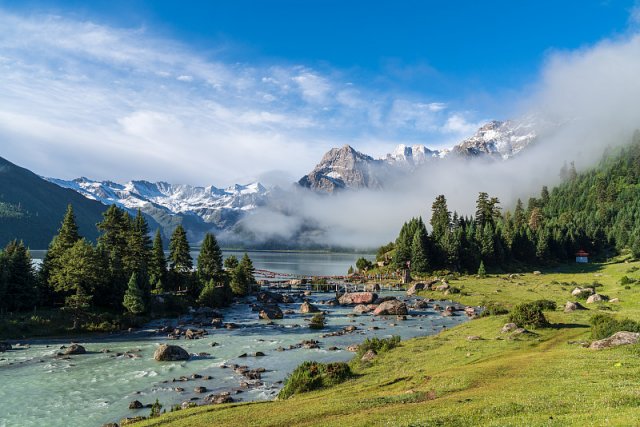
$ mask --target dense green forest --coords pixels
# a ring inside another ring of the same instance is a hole
[[[636,133],[631,144],[625,147],[607,151],[598,165],[591,170],[578,174],[573,163],[559,171],[563,182],[551,191],[544,186],[539,196],[530,198],[525,206],[520,199],[512,211],[503,212],[498,199],[481,191],[477,199],[475,216],[462,216],[450,212],[444,195],[438,196],[431,206],[430,234],[421,218],[414,218],[404,224],[396,241],[382,247],[378,250],[378,260],[390,261],[397,269],[409,265],[413,272],[426,272],[447,269],[452,271],[475,272],[481,267],[497,270],[516,265],[538,265],[572,260],[578,250],[583,249],[598,257],[614,254],[629,248],[635,257],[640,257],[640,133]]]
[[[133,218],[124,210],[112,205],[104,213],[101,221],[97,224],[98,236],[96,245],[80,235],[73,207],[69,205],[57,235],[51,241],[41,269],[37,271],[33,268],[29,251],[21,241],[13,240],[0,253],[0,311],[9,312],[48,307],[61,307],[74,315],[74,325],[88,312],[97,310],[136,315],[149,314],[164,307],[158,307],[161,301],[169,304],[172,296],[178,296],[184,305],[196,303],[204,306],[215,307],[227,305],[233,297],[247,294],[254,279],[252,262],[246,254],[241,260],[229,256],[223,263],[222,253],[214,236],[210,233],[205,237],[194,269],[189,245],[184,228],[178,224],[169,243],[170,252],[167,259],[163,249],[163,243],[159,230],[151,240],[148,224],[140,211]],[[154,298],[154,294],[164,297]]]

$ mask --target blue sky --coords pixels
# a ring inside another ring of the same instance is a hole
[[[68,178],[81,175],[122,180],[141,178],[221,185],[260,178],[263,173],[280,169],[295,177],[310,169],[328,147],[348,143],[372,155],[381,155],[400,143],[421,143],[431,147],[445,147],[471,134],[484,120],[510,118],[519,114],[523,100],[537,90],[550,58],[582,51],[606,39],[614,40],[628,36],[638,22],[635,1],[396,1],[392,2],[352,1],[93,1],[0,2],[0,67],[0,132],[5,148],[0,154],[44,174]],[[146,161],[155,162],[156,167],[142,167]],[[188,163],[190,167],[176,167],[175,162]]]

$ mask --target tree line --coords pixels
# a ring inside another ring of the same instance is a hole
[[[596,256],[613,255],[629,249],[634,257],[640,257],[640,133],[636,133],[630,145],[614,150],[608,150],[595,168],[579,174],[573,163],[561,169],[562,183],[551,191],[545,186],[538,197],[530,197],[526,205],[519,199],[512,211],[502,212],[499,199],[481,191],[477,199],[475,215],[465,216],[450,212],[444,195],[437,196],[431,207],[430,234],[422,218],[414,218],[404,223],[396,240],[380,248],[377,259],[389,261],[397,268],[409,268],[415,272],[428,272],[445,269],[464,272],[476,272],[482,263],[483,267],[498,269],[514,264],[537,265],[572,260],[578,250],[583,249]]]
[[[4,311],[17,311],[41,307],[62,307],[73,312],[79,312],[90,307],[118,312],[124,311],[136,315],[148,313],[153,294],[182,294],[191,301],[204,306],[217,307],[228,305],[234,296],[247,295],[255,281],[253,264],[246,252],[240,261],[233,255],[223,261],[222,252],[214,235],[208,233],[203,240],[195,268],[185,230],[181,225],[176,226],[169,243],[169,256],[165,256],[163,239],[158,229],[151,240],[148,223],[140,211],[133,217],[123,209],[113,205],[104,212],[102,221],[97,224],[99,236],[95,245],[79,234],[73,207],[69,204],[58,232],[51,241],[40,269],[34,270],[30,253],[22,242],[12,240],[0,254],[0,308]]]

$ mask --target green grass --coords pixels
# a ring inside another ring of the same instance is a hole
[[[463,292],[452,297],[464,303],[476,305],[492,301],[513,309],[518,303],[543,299],[555,301],[559,309],[544,312],[551,326],[509,339],[509,334],[499,333],[509,315],[498,315],[479,318],[433,336],[403,341],[398,347],[379,355],[372,364],[353,366],[356,377],[334,387],[298,395],[286,400],[199,407],[166,415],[140,424],[144,426],[288,426],[292,425],[311,426],[548,426],[633,425],[640,411],[640,390],[637,385],[640,377],[640,346],[634,345],[599,351],[585,349],[579,344],[590,339],[590,319],[594,314],[607,313],[619,319],[640,320],[640,285],[625,289],[618,280],[624,275],[639,277],[638,273],[627,273],[639,263],[593,266],[567,267],[560,271],[508,279],[506,275],[483,278],[466,277],[450,282]],[[596,280],[603,285],[597,291],[620,299],[620,303],[589,304],[588,309],[565,314],[562,310],[565,302],[571,299],[572,282],[585,286]],[[439,292],[425,292],[422,296],[441,297]],[[481,340],[466,340],[471,335],[481,336]]]

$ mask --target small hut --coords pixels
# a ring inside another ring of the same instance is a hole
[[[581,249],[575,254],[576,256],[576,263],[588,263],[589,261],[588,259],[589,253],[588,253],[582,249]]]

